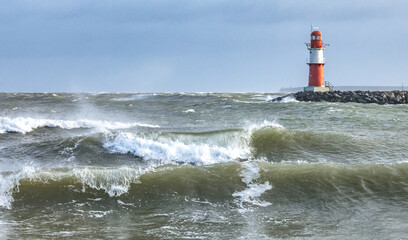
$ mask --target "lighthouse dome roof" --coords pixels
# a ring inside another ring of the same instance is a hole
[[[312,35],[316,35],[321,36],[322,35],[320,31],[314,31],[310,34]]]

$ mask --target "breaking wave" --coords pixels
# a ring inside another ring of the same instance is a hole
[[[267,98],[266,101],[267,102],[284,103],[300,102],[292,95],[287,95],[289,96],[278,97],[270,98],[272,97]]]
[[[289,103],[294,102],[298,102],[300,101],[296,100],[296,98],[292,96],[289,96],[284,98],[280,101],[278,102],[283,103]]]
[[[259,124],[253,124],[243,130],[238,130],[234,129],[199,133],[181,133],[163,134],[157,137],[142,135],[130,132],[120,132],[109,137],[102,145],[113,154],[132,154],[147,160],[158,160],[164,163],[187,163],[197,165],[206,165],[211,164],[251,158],[251,151],[248,145],[248,141],[251,135],[258,130],[266,127],[275,128],[283,128],[282,126],[274,122],[265,121]]]
[[[117,203],[134,203],[148,201],[165,201],[169,197],[173,199],[178,195],[183,202],[185,197],[203,199],[213,202],[222,201],[237,205],[244,211],[250,210],[251,206],[267,207],[272,204],[283,204],[288,202],[310,204],[334,204],[333,207],[344,207],[367,197],[393,204],[405,203],[408,196],[408,163],[390,164],[360,164],[352,165],[328,164],[292,163],[271,163],[260,161],[247,161],[242,163],[234,162],[217,164],[206,166],[178,165],[167,165],[143,168],[126,166],[118,167],[84,167],[53,169],[27,167],[18,172],[0,173],[0,206],[4,208],[11,208],[13,204],[22,205],[36,205],[49,204],[53,202],[77,202],[98,201],[102,202],[112,199]]]
[[[89,167],[69,169],[45,169],[30,167],[24,167],[23,169],[17,172],[12,172],[0,174],[0,207],[11,208],[11,205],[14,200],[13,194],[20,192],[21,188],[28,185],[43,184],[49,184],[53,183],[60,184],[65,187],[69,186],[71,184],[78,184],[82,185],[81,191],[85,192],[86,187],[97,190],[103,191],[111,197],[119,196],[128,192],[131,183],[136,183],[139,176],[144,172],[152,170],[149,167],[144,169],[127,167],[111,168],[103,168]]]
[[[202,143],[184,143],[178,140],[174,141],[169,139],[155,140],[142,137],[132,133],[126,132],[120,133],[112,139],[105,142],[104,147],[108,149],[111,153],[132,154],[147,160],[159,160],[163,163],[186,163],[198,165],[205,165],[230,161],[241,158],[246,158],[249,152],[245,149],[241,148],[227,147],[223,147]]]
[[[388,184],[405,194],[405,189],[408,184],[408,165],[404,163],[384,165],[366,164],[348,166],[322,161],[319,157],[346,159],[350,156],[358,155],[367,157],[366,147],[370,141],[339,133],[304,131],[287,129],[274,122],[265,121],[258,124],[252,124],[242,129],[226,129],[215,131],[193,133],[159,132],[135,132],[125,128],[141,125],[88,120],[73,121],[34,119],[35,124],[29,124],[31,119],[21,118],[22,125],[8,128],[14,131],[24,133],[43,126],[68,128],[89,127],[98,128],[101,124],[104,129],[119,129],[119,131],[70,138],[55,144],[60,152],[83,161],[88,164],[93,161],[94,167],[71,166],[67,168],[44,168],[25,167],[21,170],[0,173],[0,207],[11,208],[15,201],[26,204],[30,195],[34,197],[30,200],[39,203],[41,199],[47,198],[47,191],[52,191],[59,196],[64,196],[68,199],[74,195],[83,195],[84,200],[91,198],[120,198],[122,203],[142,197],[154,197],[159,198],[164,194],[185,194],[190,197],[224,199],[246,212],[252,206],[265,207],[285,199],[290,201],[294,196],[284,190],[288,185],[302,197],[315,198],[314,193],[320,191],[319,196],[335,195],[355,191],[377,193]],[[125,165],[110,167],[97,167],[101,160],[126,158]],[[15,119],[1,118],[2,129],[6,129],[6,121],[20,122]],[[136,160],[133,156],[143,159],[143,161]],[[99,156],[92,160],[92,155]]]
[[[111,100],[120,102],[133,101],[142,100],[148,98],[152,96],[154,96],[157,94],[138,94],[134,95],[120,98],[114,98]]]
[[[103,131],[119,129],[124,129],[134,127],[160,128],[160,126],[156,125],[140,123],[136,122],[131,123],[115,122],[96,120],[83,119],[81,120],[61,120],[40,118],[20,117],[11,118],[9,117],[0,117],[0,133],[13,132],[20,133],[24,134],[32,131],[38,128],[46,127],[55,128],[72,129],[79,128],[93,128],[99,131]]]
[[[272,187],[267,180],[262,184],[256,182],[260,176],[260,166],[255,162],[251,161],[249,162],[245,162],[241,164],[244,169],[241,171],[242,181],[246,184],[247,188],[241,191],[233,192],[232,196],[237,198],[236,202],[237,202],[241,210],[245,211],[246,209],[244,206],[245,202],[254,205],[262,206],[264,207],[272,204],[269,202],[259,200],[259,197],[267,191],[272,189]]]

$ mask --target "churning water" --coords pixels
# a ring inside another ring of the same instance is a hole
[[[408,106],[347,103],[307,103],[290,100],[279,103],[268,103],[277,94],[216,94],[208,93],[186,94],[22,94],[2,93],[0,97],[0,239],[76,239],[81,238],[136,239],[343,239],[404,238],[408,233]]]

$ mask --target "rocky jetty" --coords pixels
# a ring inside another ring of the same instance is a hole
[[[341,102],[346,103],[350,102],[363,103],[390,104],[408,104],[408,91],[331,91],[329,92],[299,92],[280,97],[272,100],[272,102],[277,102],[282,101],[283,98],[288,97],[292,97],[299,101],[304,101],[319,102],[323,101],[330,102]]]

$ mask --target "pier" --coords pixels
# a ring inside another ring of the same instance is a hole
[[[347,103],[351,102],[362,103],[390,104],[408,104],[408,91],[331,91],[329,92],[301,92],[293,93],[280,97],[271,100],[271,102],[280,102],[284,98],[288,97],[292,97],[299,101],[312,102],[338,102]]]

